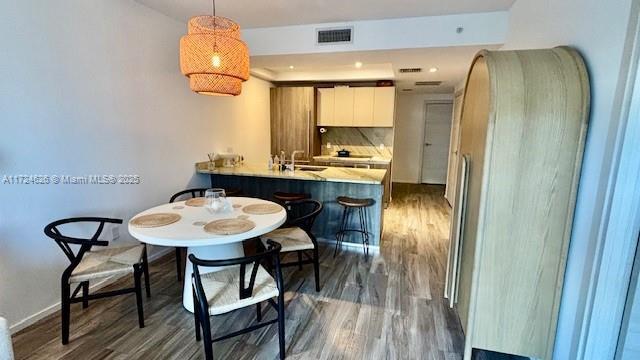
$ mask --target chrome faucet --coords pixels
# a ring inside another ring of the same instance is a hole
[[[294,150],[291,154],[291,164],[290,164],[286,166],[287,169],[293,171],[295,170],[295,157],[297,153],[304,153],[304,151],[300,150]]]

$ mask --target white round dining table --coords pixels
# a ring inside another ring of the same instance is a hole
[[[259,215],[244,214],[242,207],[252,204],[276,203],[256,198],[238,197],[228,197],[233,206],[232,211],[224,213],[213,213],[206,207],[187,206],[184,201],[165,204],[148,209],[133,217],[155,213],[178,213],[181,217],[179,221],[163,226],[143,228],[134,226],[129,222],[128,231],[133,237],[144,243],[154,245],[187,248],[187,257],[185,269],[183,291],[183,306],[190,312],[194,312],[191,278],[193,270],[192,264],[188,259],[188,255],[192,254],[201,259],[211,260],[235,258],[244,256],[242,241],[262,235],[278,228],[286,221],[286,212],[283,207],[278,213]],[[255,228],[243,233],[228,235],[218,235],[206,232],[203,225],[214,220],[236,218],[243,215],[255,223]],[[204,273],[221,270],[223,268],[201,268],[199,272]]]

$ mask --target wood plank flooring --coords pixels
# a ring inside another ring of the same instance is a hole
[[[456,315],[446,305],[442,298],[445,274],[449,208],[443,196],[444,187],[423,185],[395,184],[393,204],[385,211],[384,235],[379,254],[365,262],[362,252],[344,250],[338,257],[333,258],[333,248],[323,244],[321,250],[321,292],[315,292],[311,265],[299,270],[292,268],[285,270],[286,298],[286,339],[287,359],[461,359],[463,349],[463,334]],[[172,253],[151,265],[152,297],[144,302],[146,322],[145,329],[138,329],[134,296],[126,296],[92,302],[84,311],[79,303],[72,305],[71,337],[69,345],[61,346],[59,330],[61,316],[57,313],[17,333],[13,339],[16,359],[203,359],[202,344],[195,341],[192,315],[184,310],[181,303],[181,286],[175,278],[175,264]],[[245,335],[213,344],[216,359],[277,359],[277,327],[271,326]],[[255,322],[255,308],[252,307],[212,318],[214,336],[245,327]],[[111,287],[127,285],[133,280],[126,278]],[[275,314],[272,308],[263,317],[268,320]]]

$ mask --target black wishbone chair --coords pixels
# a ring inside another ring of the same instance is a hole
[[[170,199],[170,203],[174,203],[177,199],[189,194],[191,198],[201,197],[205,197],[206,188],[193,188],[191,189],[187,189],[174,194]],[[186,253],[186,248],[182,247],[175,247],[175,259],[176,263],[177,277],[178,281],[181,281],[183,269],[182,268],[182,253]]]
[[[189,258],[193,265],[192,283],[194,303],[194,313],[196,336],[197,341],[201,340],[200,328],[204,342],[205,359],[209,360],[213,359],[213,347],[212,343],[250,332],[278,322],[280,360],[285,358],[284,298],[283,284],[279,257],[281,248],[280,244],[273,242],[268,242],[266,252],[240,258],[219,260],[205,260],[196,258],[192,253]],[[212,340],[210,317],[250,306],[255,304],[257,308],[257,324],[244,329],[223,335]],[[277,319],[262,322],[261,303],[266,301],[277,310]],[[201,274],[199,267],[226,267],[220,270]],[[275,279],[264,268],[260,263],[267,261],[274,270]],[[272,299],[277,298],[277,302]]]
[[[83,308],[87,308],[91,300],[131,293],[136,294],[139,327],[144,328],[144,320],[142,300],[141,277],[144,273],[147,297],[150,297],[150,288],[148,264],[146,246],[142,244],[118,247],[108,247],[109,241],[98,239],[106,223],[122,224],[123,220],[117,219],[94,217],[79,217],[64,219],[52,222],[44,228],[44,233],[58,244],[71,263],[64,271],[61,278],[61,313],[62,317],[61,328],[63,345],[69,342],[70,304],[82,302]],[[130,274],[134,274],[134,287],[89,294],[89,280],[102,279],[116,275]],[[63,235],[58,226],[76,223],[94,223],[98,224],[96,232],[89,238],[79,238]],[[75,254],[70,245],[79,245],[79,250]],[[92,250],[93,246],[103,246],[107,248]],[[76,297],[81,288],[82,290],[82,297]],[[71,285],[78,285],[71,293]]]
[[[281,244],[282,248],[281,253],[296,252],[298,257],[297,261],[280,264],[282,267],[297,266],[302,270],[302,265],[309,264],[314,264],[314,270],[316,291],[320,291],[319,267],[319,256],[317,240],[311,231],[315,220],[323,208],[323,204],[317,200],[309,199],[290,201],[285,203],[288,218],[286,223],[280,228],[263,235],[260,237],[264,245],[270,240]]]

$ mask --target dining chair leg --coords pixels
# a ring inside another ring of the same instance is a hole
[[[149,272],[149,265],[146,247],[146,244],[143,256],[143,269],[145,281],[146,296],[149,298],[151,297],[150,279]]]
[[[317,246],[314,249],[314,272],[315,278],[316,292],[320,292],[320,287],[319,268],[319,256]]]
[[[82,283],[82,304],[83,309],[86,308],[88,308],[89,304],[88,298],[89,292],[89,283],[90,282],[86,281]]]
[[[299,270],[301,270],[303,269],[302,260],[303,260],[302,255],[302,251],[298,251],[297,253],[298,259],[298,264]]]
[[[144,328],[144,316],[143,312],[142,293],[141,284],[142,270],[137,263],[134,267],[134,282],[136,298],[138,316],[139,326],[140,328]]]
[[[68,344],[69,340],[70,314],[70,287],[68,283],[63,282],[61,290],[61,330],[62,344],[64,345]]]
[[[285,338],[284,305],[284,297],[282,291],[278,297],[278,321],[279,343],[279,349],[280,359],[285,359]]]
[[[176,247],[175,250],[175,259],[176,263],[177,277],[178,281],[181,281],[182,279],[182,272],[181,249],[180,247]]]
[[[203,336],[203,343],[205,354],[205,360],[213,360],[213,347],[211,333],[210,320],[208,314],[201,316],[200,320]],[[194,305],[197,306],[199,305]]]
[[[257,321],[260,322],[262,321],[262,315],[261,304],[259,301],[256,305],[256,307]]]
[[[199,318],[199,308],[198,304],[194,304],[194,317],[195,329],[196,341],[200,341],[201,339],[200,323]],[[193,295],[194,303],[196,300],[196,295],[194,290],[193,292],[192,291]]]

